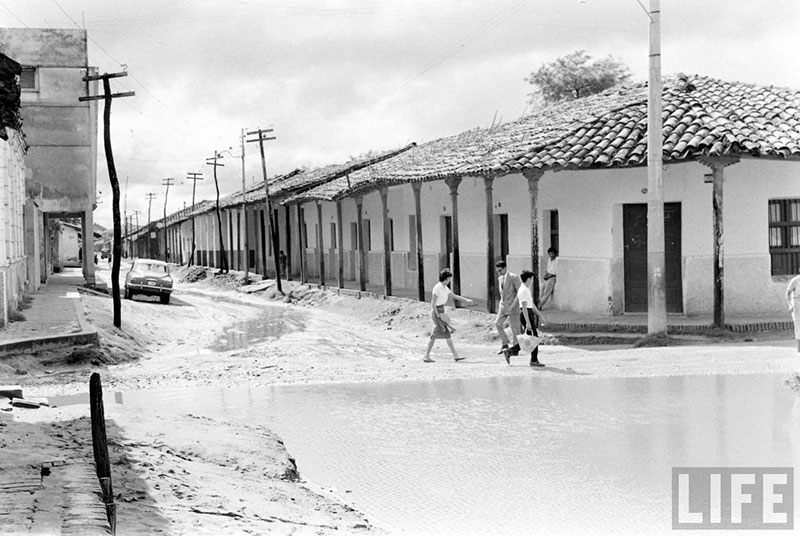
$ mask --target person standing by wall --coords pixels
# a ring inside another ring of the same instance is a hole
[[[287,257],[283,250],[279,250],[279,262],[280,274],[282,278],[288,278],[288,275],[286,271],[287,263]]]
[[[786,291],[786,296],[789,308],[791,313],[794,326],[795,339],[797,340],[797,351],[800,352],[800,275],[796,275],[790,282]]]
[[[539,303],[539,309],[543,310],[546,303],[551,299],[556,283],[558,264],[558,252],[555,248],[551,247],[547,250],[548,254],[548,260],[546,270],[543,279],[544,281]]]
[[[502,346],[499,353],[504,355],[507,351],[512,356],[518,355],[520,348],[518,343],[517,336],[520,332],[519,316],[520,312],[517,294],[522,283],[518,275],[508,271],[506,262],[502,260],[497,262],[495,266],[499,277],[500,298],[498,312],[495,321],[495,326],[502,342]],[[505,330],[505,324],[507,320],[512,332],[512,337],[510,342]]]
[[[457,295],[450,290],[449,285],[452,279],[452,274],[449,269],[443,269],[439,275],[439,281],[434,287],[432,292],[431,311],[431,315],[434,325],[423,361],[427,363],[435,361],[429,356],[436,339],[444,339],[448,345],[453,355],[455,361],[460,361],[466,358],[459,356],[455,348],[451,338],[451,333],[455,331],[452,327],[450,318],[445,312],[445,308],[450,296],[464,302],[468,305],[473,304],[472,300]]]

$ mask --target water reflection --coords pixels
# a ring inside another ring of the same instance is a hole
[[[411,383],[297,386],[219,390],[125,393],[125,404],[155,411],[178,411],[267,425],[282,437],[306,479],[335,488],[374,520],[410,534],[671,534],[671,469],[675,466],[797,466],[799,461],[800,407],[797,396],[781,384],[782,378],[774,375],[737,375],[564,380],[538,376]]]
[[[304,329],[303,317],[294,311],[281,307],[272,307],[268,306],[255,318],[238,322],[223,328],[223,332],[209,348],[214,351],[219,352],[228,351],[246,348],[254,344],[263,342],[269,339],[276,339],[288,332]]]

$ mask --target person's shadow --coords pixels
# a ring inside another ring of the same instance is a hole
[[[535,368],[539,370],[552,372],[564,375],[577,376],[581,376],[592,375],[592,373],[582,372],[577,371],[571,367],[561,368],[550,366],[545,365],[544,367],[529,367],[531,368]]]

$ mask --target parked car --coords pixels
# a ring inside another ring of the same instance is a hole
[[[132,299],[134,294],[140,294],[154,296],[159,296],[161,303],[165,305],[169,303],[173,285],[173,281],[170,275],[169,265],[163,261],[148,259],[136,259],[126,276],[124,290],[124,299]]]

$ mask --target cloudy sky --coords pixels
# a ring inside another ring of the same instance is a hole
[[[191,201],[191,182],[186,180],[187,172],[204,171],[205,181],[198,183],[198,200],[214,198],[214,188],[206,158],[227,148],[238,157],[240,130],[272,126],[278,139],[267,143],[267,166],[270,176],[301,167],[314,167],[341,162],[371,150],[393,149],[412,141],[421,142],[499,121],[511,121],[525,113],[530,84],[523,80],[543,63],[582,48],[595,57],[615,56],[629,67],[636,81],[648,78],[648,0],[267,0],[234,1],[186,0],[0,0],[0,25],[7,27],[86,27],[89,38],[89,61],[103,72],[118,72],[126,64],[129,77],[113,80],[113,91],[136,91],[136,97],[115,100],[112,107],[112,144],[127,211],[141,210],[140,223],[147,219],[147,192],[156,193],[152,218],[161,216],[164,206],[163,178],[174,177],[166,210],[172,213]],[[732,81],[800,88],[800,3],[795,0],[661,0],[662,73],[702,74]],[[96,223],[111,226],[110,189],[101,142]],[[219,175],[223,194],[241,189],[241,160],[227,157]],[[247,144],[246,173],[248,184],[263,178],[256,144]]]

